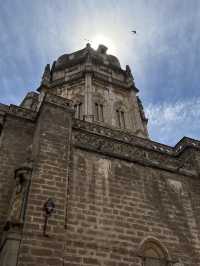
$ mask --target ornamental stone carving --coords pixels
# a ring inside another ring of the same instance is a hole
[[[25,166],[20,168],[16,169],[15,174],[15,184],[10,203],[7,220],[6,224],[5,229],[9,229],[12,226],[17,226],[22,224],[24,220],[25,210],[27,199],[30,184],[31,172],[31,168],[27,166]]]

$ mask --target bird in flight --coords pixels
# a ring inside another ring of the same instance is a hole
[[[136,30],[134,30],[130,32],[132,32],[132,33],[136,34]]]

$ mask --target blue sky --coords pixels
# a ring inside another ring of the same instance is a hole
[[[199,122],[200,118],[200,84],[199,80],[200,74],[200,0],[170,0],[166,1],[154,0],[108,0],[62,0],[11,0],[1,2],[0,17],[0,102],[8,104],[19,104],[27,92],[38,88],[45,63],[51,63],[63,53],[69,53],[84,47],[87,39],[91,40],[91,44],[95,47],[98,36],[103,36],[106,43],[110,48],[110,52],[118,56],[123,67],[129,63],[135,79],[136,86],[140,89],[140,94],[149,122],[149,131],[151,139],[166,144],[173,145],[185,135],[196,139],[200,138]],[[137,30],[137,35],[131,35],[130,30]]]

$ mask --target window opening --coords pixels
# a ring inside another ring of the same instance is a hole
[[[96,120],[99,121],[99,108],[97,103],[95,103],[95,110]]]
[[[117,124],[118,127],[120,128],[124,128],[125,129],[126,128],[125,121],[125,113],[123,111],[117,110],[116,109]]]
[[[123,111],[121,111],[121,117],[122,123],[122,127],[125,128],[125,116]]]
[[[98,121],[103,122],[104,120],[103,105],[101,104],[95,103],[95,117],[96,121]]]
[[[82,111],[82,103],[79,103],[78,106],[78,118],[81,119]]]
[[[74,107],[75,114],[75,118],[80,119],[82,118],[82,103],[78,103],[80,104],[75,104]]]
[[[119,110],[116,110],[117,120],[117,125],[120,129],[121,128],[120,115]]]
[[[103,106],[102,103],[101,105],[100,103],[100,111],[101,117],[101,121],[104,121]]]

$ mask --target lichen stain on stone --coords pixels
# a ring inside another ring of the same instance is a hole
[[[180,196],[182,196],[184,194],[183,187],[181,182],[176,180],[168,179],[168,183],[171,189]]]
[[[111,176],[111,161],[107,159],[103,159],[101,158],[99,159],[98,160],[98,173],[101,177],[102,191],[103,195],[107,198],[109,198],[109,179]]]
[[[107,159],[103,159],[101,157],[98,161],[98,167],[99,165],[98,170],[99,174],[100,174],[104,177],[106,178],[104,179],[108,179],[111,168],[111,161]]]

